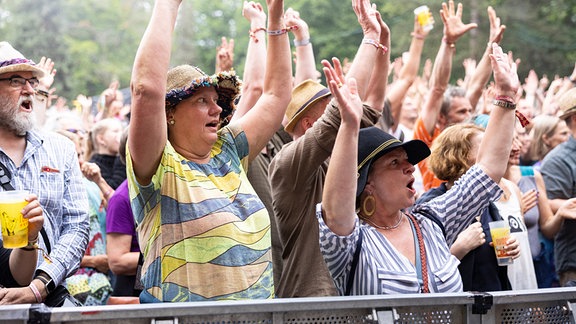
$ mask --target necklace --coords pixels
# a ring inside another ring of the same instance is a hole
[[[397,223],[393,225],[389,226],[381,226],[374,223],[373,221],[366,219],[364,220],[366,221],[373,226],[379,229],[386,230],[390,230],[398,228],[402,222],[404,213],[401,212],[398,219]]]

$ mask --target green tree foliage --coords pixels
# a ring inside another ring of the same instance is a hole
[[[133,61],[139,41],[148,23],[154,0],[0,0],[0,36],[36,62],[44,55],[55,60],[58,72],[55,85],[60,95],[73,99],[77,94],[98,95],[113,80],[119,80],[122,88],[128,86]],[[464,76],[462,61],[468,57],[479,59],[488,41],[489,25],[486,9],[490,4],[507,27],[502,44],[505,50],[511,50],[522,62],[519,68],[521,78],[525,77],[531,68],[539,74],[566,76],[573,70],[576,57],[576,6],[575,0],[470,0],[464,2],[463,22],[477,22],[478,27],[459,40],[453,66],[452,81]],[[220,44],[220,37],[234,38],[235,42],[235,69],[242,76],[248,40],[249,23],[241,15],[243,0],[218,0],[214,1],[184,0],[178,19],[173,45],[172,65],[187,63],[199,66],[208,73],[214,72],[216,47]],[[309,25],[317,61],[334,57],[353,58],[362,37],[362,33],[350,4],[351,0],[285,0],[285,8],[293,7]],[[426,59],[434,59],[442,38],[441,1],[391,0],[374,0],[392,32],[391,59],[401,56],[409,47],[413,25],[413,9],[426,3],[433,12],[435,27],[426,41],[422,63]]]

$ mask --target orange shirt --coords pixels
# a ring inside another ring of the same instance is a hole
[[[441,131],[438,127],[435,126],[432,137],[426,129],[422,119],[418,116],[414,129],[413,139],[418,139],[424,142],[430,148],[435,138],[437,138]],[[418,163],[418,167],[422,175],[423,186],[425,191],[438,186],[443,182],[435,176],[433,172],[428,168],[428,158],[427,158]]]

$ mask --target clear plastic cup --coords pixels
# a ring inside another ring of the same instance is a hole
[[[2,228],[3,248],[18,248],[26,246],[28,243],[28,220],[23,217],[21,211],[28,203],[25,199],[28,195],[28,191],[22,190],[16,190],[12,191],[4,191],[0,192],[0,224]]]
[[[510,236],[510,228],[508,222],[502,220],[498,221],[489,222],[490,232],[496,255],[499,266],[506,266],[512,264],[513,260],[507,253],[504,249],[507,241]]]
[[[414,10],[414,14],[416,15],[418,22],[423,29],[424,31],[428,31],[432,30],[434,26],[432,16],[429,7],[426,5],[422,5]]]

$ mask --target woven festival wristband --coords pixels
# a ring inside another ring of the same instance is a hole
[[[383,54],[385,54],[388,52],[388,48],[375,40],[374,39],[364,38],[362,41],[363,44],[368,44],[373,46],[376,47],[377,50],[382,50]]]
[[[271,36],[279,36],[287,33],[288,31],[293,30],[297,30],[299,26],[295,25],[293,26],[289,26],[280,30],[267,30],[267,34]]]

